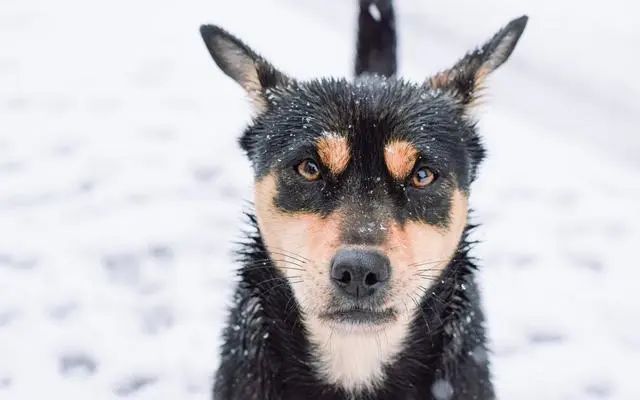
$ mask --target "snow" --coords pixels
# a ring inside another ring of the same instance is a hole
[[[368,11],[369,13],[375,21],[380,21],[381,19],[381,14],[376,4],[372,3],[371,3],[368,8]]]
[[[213,65],[197,33],[199,23],[217,22],[238,35],[278,66],[297,77],[351,74],[354,40],[355,1],[326,6],[325,0],[191,1],[82,2],[77,0],[41,1],[4,0],[0,17],[0,306],[0,399],[25,400],[49,395],[67,399],[207,399],[221,331],[233,284],[232,242],[241,237],[242,211],[251,195],[251,172],[235,141],[251,113],[240,89]],[[637,134],[640,83],[630,69],[637,64],[640,30],[626,1],[612,0],[604,7],[580,2],[487,0],[480,3],[469,0],[437,3],[408,0],[398,3],[402,74],[417,79],[448,65],[513,17],[528,12],[531,22],[512,58],[494,75],[480,125],[490,152],[472,196],[480,242],[476,251],[483,267],[480,275],[491,343],[494,378],[502,399],[639,399],[640,387],[634,373],[640,360],[640,301],[635,295],[640,272],[633,254],[640,240],[640,138]]]

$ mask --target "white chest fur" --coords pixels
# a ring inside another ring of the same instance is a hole
[[[356,329],[349,331],[345,329],[335,329],[316,319],[312,318],[306,321],[311,343],[315,346],[313,353],[316,359],[316,368],[323,379],[332,384],[338,385],[349,391],[356,391],[375,388],[384,378],[384,367],[395,360],[402,348],[408,331],[408,320],[400,320],[377,332],[366,332]]]

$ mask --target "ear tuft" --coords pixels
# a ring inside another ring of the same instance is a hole
[[[462,104],[466,106],[476,102],[483,87],[486,77],[505,62],[513,51],[525,28],[528,20],[526,15],[513,20],[495,34],[492,38],[479,48],[469,53],[454,65],[451,69],[443,71],[430,78],[427,83],[429,87],[446,91],[452,94]]]
[[[483,67],[488,68],[490,72],[496,69],[506,61],[513,51],[527,24],[528,17],[525,15],[511,21],[507,25],[494,35],[495,36],[482,46],[480,50],[485,56],[485,60]]]
[[[259,113],[265,111],[268,107],[268,102],[265,95],[265,90],[276,85],[285,83],[287,78],[241,41],[218,26],[212,25],[201,25],[200,32],[207,48],[215,62],[223,72],[240,84],[246,91],[254,107]]]

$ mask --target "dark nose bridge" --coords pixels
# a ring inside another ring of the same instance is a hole
[[[387,234],[388,224],[388,214],[384,209],[379,206],[373,206],[369,204],[364,204],[359,208],[356,206],[349,208],[342,223],[341,232],[341,238],[344,245],[379,245],[384,242]]]
[[[348,245],[380,245],[385,241],[388,231],[388,226],[391,212],[389,203],[382,182],[379,182],[377,186],[354,185],[351,188],[351,193],[343,198],[344,217],[341,228],[341,239],[343,244]]]
[[[342,187],[341,208],[345,211],[341,231],[341,239],[344,245],[379,245],[383,243],[387,234],[387,227],[391,212],[391,203],[389,198],[384,174],[385,166],[382,154],[371,149],[371,143],[353,143],[354,151],[352,165]]]

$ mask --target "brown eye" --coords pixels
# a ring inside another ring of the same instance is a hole
[[[413,187],[419,188],[423,188],[429,185],[435,180],[436,176],[433,171],[426,167],[421,167],[416,169],[413,174],[411,179],[411,183]]]
[[[296,168],[297,172],[308,181],[314,181],[320,179],[321,175],[318,165],[312,160],[308,159],[301,162]]]

